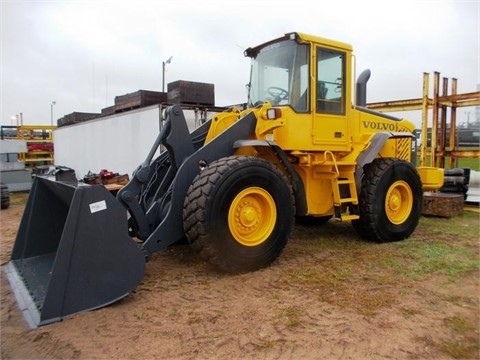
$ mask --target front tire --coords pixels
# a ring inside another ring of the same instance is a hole
[[[423,197],[422,184],[419,176],[412,164],[403,160],[388,158],[380,158],[365,166],[361,190],[359,197],[359,211],[360,219],[351,222],[359,235],[368,240],[379,242],[390,242],[402,240],[409,237],[415,229],[421,216]]]
[[[184,206],[184,225],[187,238],[192,247],[206,260],[223,271],[235,273],[253,271],[270,265],[282,252],[289,238],[294,220],[294,208],[291,188],[285,176],[273,165],[262,159],[244,156],[232,156],[212,162],[195,178],[188,191]]]

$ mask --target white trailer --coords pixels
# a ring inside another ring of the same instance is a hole
[[[107,116],[71,125],[59,127],[54,132],[54,144],[55,148],[54,155],[55,165],[69,167],[75,171],[77,179],[82,179],[88,172],[99,173],[103,168],[121,174],[128,174],[130,179],[134,170],[146,157],[162,126],[162,112],[166,107],[159,104]],[[184,113],[187,119],[188,127],[192,130],[199,125],[201,113],[205,116],[209,115],[203,111],[186,109]]]

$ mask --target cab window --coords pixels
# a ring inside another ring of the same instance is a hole
[[[345,53],[335,51],[329,49],[317,48],[317,72],[316,95],[316,113],[341,114],[345,114]]]
[[[309,46],[305,44],[299,44],[294,40],[289,39],[268,45],[261,49],[256,53],[252,55],[252,60],[251,77],[249,85],[249,103],[253,105],[266,101],[270,101],[272,105],[290,106],[298,113],[305,112],[309,112],[310,108],[309,100],[311,96],[309,86]]]

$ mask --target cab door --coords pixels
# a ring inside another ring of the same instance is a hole
[[[315,147],[319,150],[346,151],[350,142],[350,138],[349,129],[347,121],[347,114],[351,110],[346,108],[349,103],[346,98],[348,81],[346,74],[348,55],[342,51],[321,47],[316,47],[316,60],[314,64],[314,85],[312,90],[313,122],[313,140]]]

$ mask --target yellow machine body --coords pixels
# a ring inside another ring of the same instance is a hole
[[[369,110],[365,107],[353,103],[354,75],[353,53],[350,45],[341,42],[304,34],[295,33],[285,35],[295,39],[298,43],[307,45],[309,50],[308,62],[299,66],[307,67],[299,72],[304,79],[290,79],[290,104],[301,97],[300,91],[306,90],[309,99],[301,111],[290,106],[265,102],[259,106],[242,110],[234,109],[230,112],[217,114],[213,119],[207,139],[208,142],[248,112],[254,112],[257,119],[255,139],[272,141],[280,147],[287,155],[302,179],[305,189],[308,215],[317,216],[333,215],[335,205],[339,206],[342,201],[339,188],[338,179],[343,179],[343,185],[350,185],[348,198],[352,204],[358,204],[357,186],[354,174],[359,164],[358,159],[361,154],[369,150],[378,133],[390,134],[375,151],[374,157],[395,158],[415,163],[416,147],[414,135],[415,126],[412,122]],[[443,185],[443,170],[435,168],[419,168],[418,172],[421,177],[424,191],[438,189]],[[270,161],[275,161],[268,151],[255,147],[239,148],[236,153],[265,157]],[[269,109],[278,109],[279,116],[272,119],[268,116]],[[358,215],[344,215],[341,220],[350,220],[357,219]],[[322,68],[322,63],[329,62],[326,72]],[[334,95],[328,97],[328,91],[333,89]],[[334,78],[326,85],[333,72]]]

